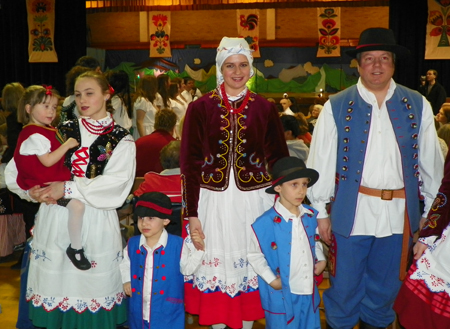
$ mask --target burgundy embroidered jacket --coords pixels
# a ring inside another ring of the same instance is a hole
[[[229,180],[234,177],[237,187],[243,191],[255,190],[270,185],[271,179],[266,168],[271,168],[278,159],[289,155],[282,126],[276,107],[257,94],[251,93],[247,106],[239,113],[230,113],[216,89],[189,105],[186,113],[181,142],[181,153],[180,164],[182,177],[184,210],[184,217],[196,217],[200,187],[223,192],[228,186]],[[236,109],[241,105],[242,100],[230,105]],[[232,167],[235,176],[229,174]]]

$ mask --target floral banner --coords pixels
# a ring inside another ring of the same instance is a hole
[[[450,34],[450,1],[446,0],[428,0],[428,16],[426,40],[425,59],[450,59],[450,44],[449,40]]]
[[[259,44],[259,12],[258,8],[253,10],[237,10],[237,19],[238,35],[246,40],[251,48],[255,51],[251,54],[255,58],[260,57]]]
[[[59,62],[54,47],[54,34],[55,12],[55,0],[26,0],[28,18],[29,40],[29,45],[28,49],[29,55],[29,62],[33,63],[38,62]]]
[[[319,42],[317,54],[317,57],[340,57],[340,8],[317,8],[318,20],[318,30]]]
[[[150,12],[149,14],[150,20],[149,24],[150,42],[150,57],[172,57],[171,53],[170,42],[171,13],[168,11],[166,12]]]

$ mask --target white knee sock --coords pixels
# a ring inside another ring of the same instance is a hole
[[[72,248],[77,250],[82,248],[81,237],[83,222],[84,208],[85,208],[84,204],[80,201],[73,198],[66,206],[69,211],[68,225],[69,237]]]
[[[243,321],[243,329],[252,329],[254,321]]]

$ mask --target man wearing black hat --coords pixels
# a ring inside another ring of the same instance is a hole
[[[316,125],[307,166],[319,171],[321,179],[307,192],[313,207],[319,210],[318,225],[321,237],[330,247],[330,275],[331,287],[323,294],[328,327],[333,329],[352,328],[360,321],[360,328],[385,328],[396,319],[392,306],[406,270],[406,265],[400,265],[406,258],[410,237],[425,220],[421,217],[419,201],[425,199],[425,215],[430,208],[441,181],[443,169],[443,157],[437,141],[432,110],[425,98],[417,92],[395,83],[392,78],[396,61],[410,54],[406,48],[396,44],[393,31],[383,28],[371,28],[362,32],[358,46],[346,53],[357,60],[360,78],[357,84],[333,96],[325,105]],[[327,202],[331,203],[330,218],[325,208]]]

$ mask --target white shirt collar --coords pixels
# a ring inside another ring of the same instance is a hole
[[[375,100],[376,102],[376,98],[375,95],[364,86],[361,80],[361,78],[359,78],[357,84],[357,88],[359,93],[363,99],[365,101],[370,104]],[[391,78],[389,87],[384,101],[383,103],[384,105],[385,101],[391,98],[396,88],[396,85],[395,81]]]

